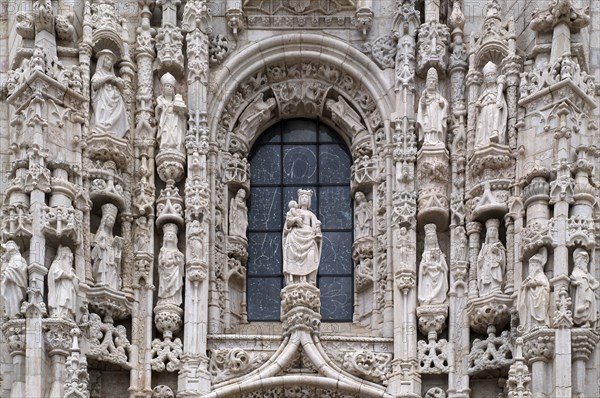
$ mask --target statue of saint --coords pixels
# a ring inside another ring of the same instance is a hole
[[[266,122],[272,117],[273,111],[277,105],[275,98],[268,98],[265,102],[263,94],[258,94],[254,100],[249,104],[239,117],[239,125],[236,130],[243,136],[250,138],[256,133],[261,125]]]
[[[231,199],[229,211],[229,235],[246,238],[246,232],[248,225],[248,210],[246,204],[246,191],[243,189],[239,189],[234,198]]]
[[[48,277],[48,303],[51,317],[73,319],[75,312],[77,300],[77,293],[79,281],[73,268],[73,254],[70,248],[66,246],[59,246],[56,257],[49,268]]]
[[[123,96],[124,83],[123,79],[116,76],[113,67],[117,57],[109,50],[103,50],[98,53],[98,58],[96,71],[91,79],[91,101],[93,112],[93,127],[96,131],[104,133],[111,133],[122,139],[130,128]]]
[[[439,247],[435,224],[426,224],[425,229],[424,250],[419,267],[419,274],[418,297],[419,305],[442,304],[447,301],[448,283],[448,268],[444,254]]]
[[[544,246],[534,255],[529,260],[529,268],[528,275],[523,282],[518,297],[518,308],[521,326],[525,331],[550,325],[549,324],[549,310],[550,288],[549,280],[544,272],[544,266],[547,261],[547,250]]]
[[[449,109],[448,101],[439,93],[438,80],[438,74],[435,68],[431,67],[428,71],[426,81],[426,87],[423,91],[418,105],[417,118],[417,126],[419,133],[419,140],[423,141],[423,145],[432,148],[445,148],[447,121]]]
[[[283,271],[287,284],[295,282],[297,276],[300,282],[308,282],[316,285],[316,276],[320,260],[322,242],[321,223],[309,209],[313,192],[312,190],[308,190],[298,189],[298,199],[299,205],[294,201],[290,202],[289,210],[286,215],[285,225],[283,231]]]
[[[183,144],[185,137],[187,126],[187,115],[186,117],[187,108],[181,95],[176,93],[175,89],[176,83],[176,79],[168,72],[161,77],[162,93],[157,99],[157,103],[155,113],[158,120],[158,132],[157,137],[159,141],[160,150],[169,149],[183,152],[184,148]]]
[[[20,253],[19,247],[14,241],[10,240],[1,246],[5,251],[2,261],[2,278],[0,284],[0,289],[4,302],[5,315],[11,319],[20,313],[21,302],[25,297],[26,291],[28,284],[27,263]]]
[[[102,205],[102,218],[98,230],[95,234],[93,248],[91,254],[96,285],[106,285],[115,290],[119,290],[121,287],[120,266],[123,241],[122,237],[113,237],[113,229],[118,210],[115,205],[109,203]]]
[[[163,226],[163,245],[160,250],[158,258],[159,285],[158,294],[158,305],[165,304],[170,304],[178,306],[182,304],[182,293],[185,259],[183,254],[178,248],[177,225],[169,223]]]
[[[477,125],[475,143],[475,147],[481,147],[492,142],[503,144],[506,143],[504,139],[507,123],[507,103],[503,93],[504,85],[503,76],[498,76],[497,65],[490,61],[483,67],[483,73],[484,85],[483,90],[476,103],[477,111]]]
[[[371,202],[367,200],[363,192],[357,191],[355,194],[355,210],[354,214],[355,228],[355,239],[363,237],[372,236],[372,230],[373,208]]]
[[[145,252],[149,250],[149,246],[151,237],[152,229],[152,218],[148,217],[138,217],[135,221],[135,227],[134,252]]]
[[[595,329],[597,321],[597,302],[595,292],[600,286],[599,281],[588,271],[589,261],[590,260],[588,252],[582,248],[576,248],[573,255],[574,267],[570,276],[572,303],[573,301],[573,321],[575,325]]]
[[[482,297],[497,292],[502,292],[503,277],[506,264],[506,249],[498,239],[499,219],[491,219],[486,221],[486,239],[479,253],[477,261],[477,272],[479,296]]]

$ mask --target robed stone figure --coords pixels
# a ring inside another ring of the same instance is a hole
[[[182,302],[182,292],[184,272],[185,258],[183,254],[178,248],[178,240],[177,235],[178,227],[174,224],[166,224],[163,228],[163,245],[160,250],[158,258],[159,283],[158,296],[158,305],[169,304],[179,306]]]
[[[116,76],[113,68],[116,60],[115,55],[109,50],[102,50],[97,54],[98,56],[96,71],[91,79],[91,101],[93,113],[92,120],[92,126],[95,131],[106,133],[111,133],[120,138],[124,137],[129,129],[129,124],[123,95],[124,83],[123,79]]]
[[[530,258],[528,275],[525,279],[519,292],[518,301],[518,309],[521,327],[525,331],[542,327],[549,325],[549,314],[550,284],[548,279],[544,272],[544,266],[547,261],[547,250],[544,246],[534,255]]]
[[[2,278],[0,284],[1,292],[4,303],[5,315],[11,319],[21,312],[20,311],[21,301],[25,298],[26,290],[28,284],[27,273],[27,263],[21,254],[18,245],[12,240],[7,242],[2,246],[5,251],[2,261]]]
[[[423,142],[423,147],[436,148],[445,148],[445,144],[447,127],[447,121],[449,109],[448,101],[439,93],[438,78],[438,74],[435,68],[430,68],[427,74],[426,83],[426,87],[423,91],[418,106],[416,123],[419,133],[419,140]]]
[[[93,248],[91,254],[96,285],[106,285],[114,290],[119,290],[121,286],[120,266],[123,243],[123,238],[113,236],[113,229],[118,210],[115,205],[109,203],[102,205],[102,217],[99,228],[94,237]]]
[[[425,227],[424,250],[419,267],[419,273],[418,296],[419,305],[431,305],[442,304],[447,301],[448,283],[448,268],[444,254],[441,250],[438,243],[436,228],[435,224],[427,224]]]
[[[79,281],[73,268],[73,254],[71,249],[66,246],[59,246],[56,256],[50,267],[48,274],[48,303],[51,317],[73,319],[76,307],[78,285]]]
[[[591,328],[595,328],[597,321],[597,301],[595,292],[600,286],[599,282],[588,270],[590,259],[588,252],[582,248],[576,248],[573,255],[574,267],[570,277],[571,292],[573,307],[573,321],[575,325]]]
[[[316,286],[316,276],[319,265],[322,245],[321,223],[313,213],[309,209],[313,192],[312,190],[308,190],[298,189],[298,205],[293,200],[287,213],[283,233],[283,272],[287,284],[295,282],[308,282]]]

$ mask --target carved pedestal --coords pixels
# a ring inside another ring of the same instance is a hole
[[[468,303],[467,311],[470,321],[471,328],[476,332],[480,334],[493,333],[497,330],[502,330],[510,319],[510,311],[513,304],[513,299],[506,295],[499,293],[494,293],[488,296],[470,299]]]
[[[444,147],[436,148],[424,147],[419,152],[417,156],[417,173],[419,182],[418,201],[418,210],[417,219],[420,224],[434,223],[440,231],[446,230],[448,224],[449,210],[448,181],[450,177],[449,160],[448,152]]]
[[[309,331],[311,333],[318,333],[321,321],[320,308],[320,291],[316,286],[303,282],[290,284],[284,287],[281,292],[281,318],[284,335],[288,335],[296,329],[301,329]]]

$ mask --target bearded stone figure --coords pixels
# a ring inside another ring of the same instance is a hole
[[[418,296],[419,305],[429,305],[442,304],[447,301],[448,283],[448,268],[445,257],[439,246],[435,224],[427,224],[425,227],[424,250],[419,267],[419,273]]]
[[[506,142],[504,138],[507,124],[507,103],[503,91],[503,77],[498,75],[496,63],[489,61],[483,69],[484,88],[476,103],[478,111],[475,147],[481,147],[492,142],[503,144]]]
[[[166,73],[161,77],[162,93],[157,99],[157,104],[155,113],[158,120],[158,132],[157,137],[159,141],[159,146],[161,150],[169,149],[183,152],[183,146],[187,125],[187,118],[186,116],[187,108],[181,95],[175,92],[176,79],[170,73]]]
[[[417,127],[419,130],[419,140],[423,142],[423,147],[436,148],[445,148],[448,112],[449,108],[448,101],[439,93],[438,78],[438,74],[435,68],[430,68],[427,74],[426,83],[426,87],[423,91],[418,105],[417,118]]]
[[[582,248],[577,248],[573,253],[574,267],[570,276],[571,292],[573,307],[573,321],[575,325],[594,329],[597,323],[597,302],[595,292],[600,286],[599,282],[588,270],[590,260],[588,252]]]
[[[283,271],[285,278],[287,284],[298,282],[308,282],[316,286],[316,276],[320,261],[322,242],[321,223],[309,209],[313,192],[312,190],[308,190],[298,189],[298,206],[295,201],[290,202],[290,208],[286,215],[285,225],[283,231]]]
[[[91,102],[93,111],[92,122],[93,129],[99,132],[106,133],[111,133],[120,138],[123,138],[129,129],[129,123],[126,111],[125,103],[123,98],[124,80],[116,76],[113,68],[116,61],[115,55],[109,50],[103,50],[98,53],[98,58],[96,71],[91,80]]]
[[[528,275],[523,282],[518,298],[518,308],[521,328],[526,331],[550,325],[549,324],[549,311],[550,285],[547,277],[544,272],[544,266],[547,261],[547,250],[544,246],[534,255],[529,259],[529,270]]]
[[[75,313],[78,285],[79,281],[73,268],[73,254],[70,248],[66,246],[59,246],[56,257],[49,268],[48,277],[48,303],[51,317],[73,319]]]
[[[5,251],[2,261],[2,279],[0,283],[1,293],[4,300],[5,315],[11,319],[20,313],[21,302],[25,297],[26,289],[28,284],[27,265],[25,259],[21,256],[19,248],[15,242],[11,240],[2,246]]]
[[[506,265],[506,250],[503,244],[499,241],[498,237],[499,219],[491,219],[486,221],[486,239],[479,253],[477,261],[477,267],[478,287],[480,298],[496,292],[502,292],[503,276]]]
[[[113,229],[118,210],[115,205],[108,203],[102,206],[102,218],[98,230],[95,234],[93,248],[91,254],[96,285],[106,285],[112,289],[117,290],[121,288],[120,266],[123,241],[122,237],[113,237]]]
[[[170,304],[178,306],[182,304],[182,291],[183,283],[185,258],[183,254],[178,248],[178,240],[177,235],[178,227],[174,224],[166,224],[163,228],[163,245],[159,253],[158,262],[159,280],[158,299],[158,305],[166,304]]]

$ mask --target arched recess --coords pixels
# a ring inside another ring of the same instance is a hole
[[[344,137],[351,151],[353,161],[351,183],[352,195],[362,191],[370,208],[371,216],[367,232],[356,233],[352,252],[356,273],[360,279],[354,282],[372,298],[358,301],[365,308],[356,308],[354,321],[377,330],[383,330],[384,309],[391,298],[386,297],[388,268],[387,264],[386,215],[388,205],[386,177],[392,174],[384,157],[392,155],[384,150],[391,142],[390,119],[394,93],[393,84],[382,77],[382,71],[367,57],[347,44],[335,39],[314,34],[294,33],[269,38],[249,46],[227,60],[213,76],[214,85],[209,87],[210,95],[208,107],[210,139],[216,145],[215,164],[219,165],[214,183],[214,190],[217,194],[214,206],[215,231],[213,268],[209,308],[213,309],[209,318],[223,320],[221,331],[236,331],[236,326],[246,321],[246,302],[236,307],[239,297],[245,297],[245,268],[248,257],[248,245],[246,237],[230,235],[228,226],[230,202],[240,189],[250,192],[249,170],[247,157],[254,141],[267,128],[282,119],[295,118],[316,118],[333,127]]]

